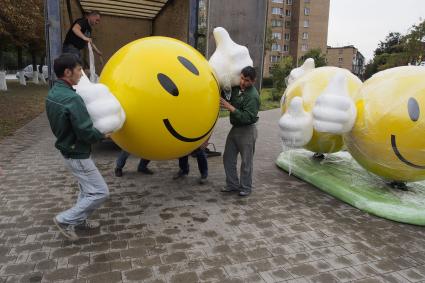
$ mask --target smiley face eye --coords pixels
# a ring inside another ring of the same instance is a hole
[[[414,98],[409,98],[408,103],[408,112],[411,120],[415,122],[419,119],[420,112],[419,105],[416,99]]]
[[[192,73],[198,76],[199,75],[199,71],[198,70],[192,62],[191,62],[187,59],[181,56],[178,56],[178,59],[181,64],[188,70]]]
[[[157,78],[162,87],[169,93],[174,96],[178,96],[179,95],[179,91],[177,87],[173,81],[166,75],[161,73],[158,73]]]

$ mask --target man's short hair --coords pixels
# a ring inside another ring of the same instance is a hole
[[[253,82],[256,78],[256,72],[254,68],[250,66],[247,66],[242,69],[241,74],[245,77],[249,77]]]
[[[90,12],[86,15],[89,16],[95,16],[96,15],[101,16],[100,12],[96,10],[94,10]]]
[[[82,64],[81,60],[74,54],[68,53],[64,53],[54,60],[54,64],[53,68],[55,73],[58,78],[62,78],[64,75],[64,71],[67,69],[73,70],[76,66],[81,66]]]

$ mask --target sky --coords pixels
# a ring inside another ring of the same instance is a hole
[[[425,0],[330,0],[330,8],[328,38],[328,45],[335,47],[350,45],[354,45],[365,57],[367,62],[373,58],[373,52],[377,48],[380,41],[384,41],[385,37],[391,32],[398,32],[402,34],[406,34],[411,26],[425,20]]]

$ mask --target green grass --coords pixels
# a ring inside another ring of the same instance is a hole
[[[278,108],[280,107],[280,100],[276,101],[273,101],[271,98],[271,94],[272,88],[264,88],[261,90],[261,94],[260,96],[261,102],[260,111],[263,111]],[[225,117],[229,116],[229,111],[225,110],[220,110],[220,117]]]
[[[7,136],[11,135],[18,129],[36,117],[44,111],[45,99],[47,95],[48,89],[47,85],[36,85],[32,83],[27,83],[27,86],[22,86],[16,81],[7,81],[8,91],[0,91],[0,140]]]

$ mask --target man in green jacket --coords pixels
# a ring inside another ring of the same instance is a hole
[[[93,124],[83,100],[75,91],[72,87],[78,83],[82,74],[81,69],[81,61],[75,56],[68,53],[64,53],[54,61],[54,70],[57,77],[59,78],[49,92],[46,101],[46,110],[48,119],[53,133],[57,139],[55,145],[64,157],[65,163],[68,168],[77,179],[79,183],[80,192],[76,204],[71,208],[55,216],[53,220],[56,225],[62,234],[72,241],[79,240],[74,228],[81,229],[91,229],[99,227],[99,223],[87,220],[91,213],[101,205],[109,196],[109,190],[103,178],[94,163],[90,158],[91,150],[91,144],[95,143],[108,136],[101,133],[93,127]]]
[[[248,66],[242,69],[240,79],[240,85],[232,88],[232,93],[229,103],[226,99],[222,98],[220,103],[222,107],[230,111],[230,121],[232,128],[229,133],[226,140],[225,149],[223,156],[223,160],[226,177],[226,185],[221,192],[229,192],[238,191],[240,196],[248,196],[252,190],[253,159],[255,148],[255,144],[257,136],[257,131],[255,123],[258,121],[258,113],[260,105],[259,93],[253,85],[256,78],[256,73],[253,67]],[[242,163],[241,162],[240,181],[237,172],[237,157],[240,152]]]

